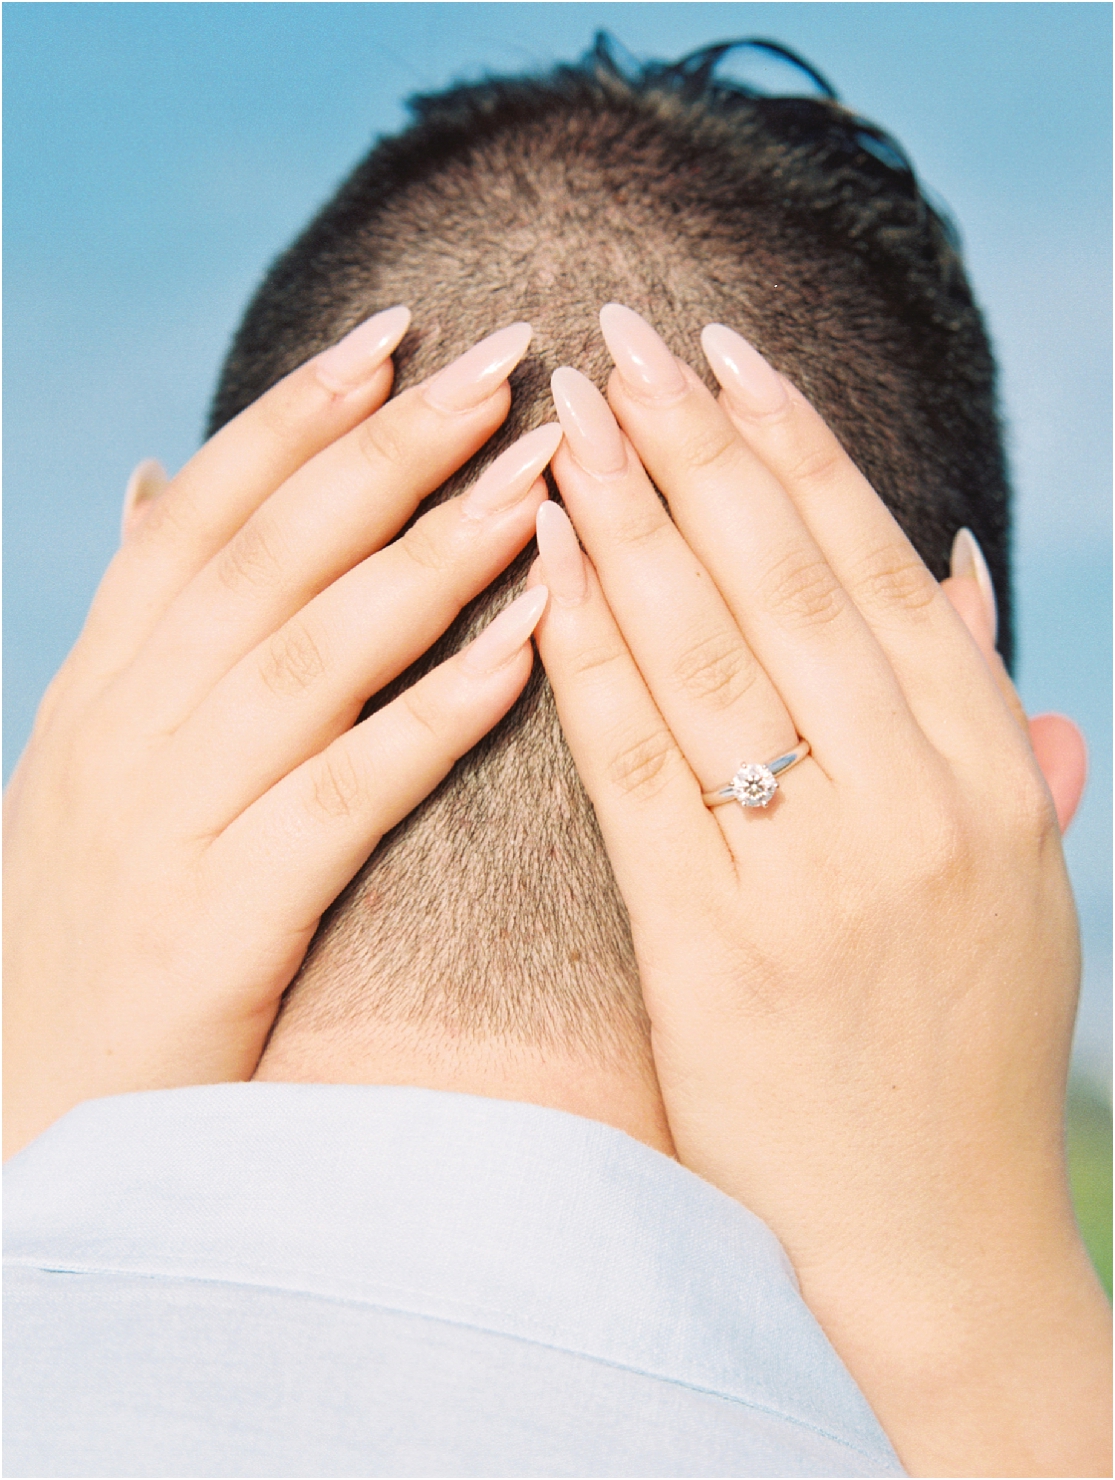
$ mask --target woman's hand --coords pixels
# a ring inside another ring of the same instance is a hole
[[[403,308],[378,315],[281,382],[216,435],[168,485],[148,466],[129,485],[123,545],[101,583],[83,633],[44,698],[31,740],[10,786],[5,808],[5,1154],[11,1154],[80,1100],[121,1092],[249,1077],[321,914],[386,832],[404,817],[513,703],[531,671],[530,637],[546,593],[521,596],[474,643],[354,729],[363,702],[413,662],[531,538],[545,490],[540,476],[561,437],[556,425],[532,431],[494,462],[468,494],[436,507],[391,544],[422,500],[479,449],[505,419],[511,400],[507,377],[530,343],[530,326],[520,323],[491,336],[430,380],[384,405],[393,379],[390,355],[410,321]]]
[[[913,1471],[938,1474],[1097,1474],[1108,1463],[1107,1307],[1076,1232],[1064,1169],[1062,1110],[1079,969],[1077,928],[1054,809],[1005,673],[988,665],[994,634],[971,545],[962,540],[954,606],[818,415],[742,339],[721,327],[705,331],[706,353],[725,390],[720,405],[638,316],[613,304],[600,317],[616,366],[607,403],[583,376],[564,368],[553,379],[565,439],[553,472],[592,564],[583,559],[566,516],[552,503],[539,510],[540,570],[552,597],[537,638],[569,743],[594,805],[630,917],[664,1102],[680,1159],[765,1219],[785,1244],[809,1303]],[[766,807],[705,806],[701,794],[726,785],[743,762],[769,762],[802,736],[812,746]],[[1038,728],[1058,764],[1062,811],[1069,814],[1083,779],[1083,754],[1069,725]]]

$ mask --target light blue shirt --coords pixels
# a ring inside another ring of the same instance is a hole
[[[875,1417],[800,1297],[792,1271],[774,1235],[745,1209],[671,1160],[615,1129],[549,1108],[417,1089],[258,1083],[126,1095],[81,1105],[11,1161],[6,1173],[5,1472],[7,1476],[881,1476],[904,1473]]]

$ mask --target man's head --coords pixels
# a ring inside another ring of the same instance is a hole
[[[415,123],[399,137],[380,142],[267,277],[238,332],[213,403],[214,431],[286,372],[379,308],[405,301],[415,324],[396,356],[398,388],[414,383],[500,325],[527,318],[536,330],[530,353],[512,379],[514,403],[505,428],[435,498],[453,495],[511,440],[553,416],[548,376],[568,362],[604,385],[610,366],[596,322],[600,305],[617,299],[648,317],[674,351],[700,370],[699,330],[716,320],[742,331],[816,403],[940,578],[957,528],[972,527],[988,557],[1000,599],[1002,643],[1009,652],[1007,486],[995,409],[993,360],[953,242],[893,143],[831,100],[763,99],[714,79],[711,56],[625,74],[602,44],[583,63],[537,78],[497,80],[414,101]],[[388,1024],[423,1025],[458,1038],[579,1051],[601,1061],[641,1051],[647,1034],[626,918],[588,802],[563,742],[545,676],[538,671],[514,711],[380,847],[328,914],[284,1006],[283,1029],[337,1032],[357,1041]],[[470,607],[424,659],[374,701],[379,705],[472,636],[520,586],[530,550]]]

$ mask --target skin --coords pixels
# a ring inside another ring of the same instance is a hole
[[[597,811],[631,918],[653,1033],[654,1062],[601,1067],[420,1037],[370,1045],[274,1042],[258,1077],[420,1085],[536,1101],[615,1124],[694,1169],[761,1214],[788,1248],[808,1301],[914,1474],[1108,1474],[1107,1308],[1074,1229],[1064,1170],[1060,1117],[1078,969],[1075,922],[1058,839],[1083,786],[1083,752],[1073,726],[1047,715],[1028,733],[993,647],[993,611],[970,576],[937,586],[828,430],[791,386],[758,413],[727,393],[719,406],[687,367],[655,361],[653,332],[611,316],[611,406],[556,396],[566,436],[553,470],[592,564],[521,456],[519,502],[481,518],[454,500],[391,544],[420,500],[481,445],[507,414],[506,367],[469,410],[439,411],[418,388],[389,404],[386,360],[345,388],[313,361],[229,425],[166,488],[139,480],[125,515],[125,537],[77,646],[50,690],[7,799],[6,1147],[16,1149],[84,1097],[252,1076],[277,1006],[322,912],[374,845],[510,706],[530,671],[529,635],[545,600],[528,598],[482,663],[455,658],[371,720],[350,729],[365,697],[403,669],[538,529],[542,577],[554,595],[537,633],[570,744]],[[741,758],[778,754],[802,732],[814,746],[765,813],[701,802]],[[643,467],[670,501],[666,519]]]
[[[530,633],[546,599],[527,593],[465,650],[354,729],[365,699],[408,666],[527,543],[545,490],[539,476],[559,437],[540,428],[502,455],[468,495],[441,505],[392,543],[417,506],[490,437],[510,409],[507,375],[528,346],[529,325],[484,340],[445,373],[385,404],[393,378],[386,349],[353,380],[352,354],[322,355],[287,378],[211,440],[167,487],[143,475],[130,490],[122,547],[103,578],[82,636],[49,689],[5,800],[5,1156],[85,1099],[128,1091],[251,1078],[279,1004],[325,909],[389,828],[405,816],[514,702],[531,669]]]
[[[568,519],[552,504],[539,511],[540,564],[552,601],[536,636],[570,746],[594,804],[630,917],[667,1119],[680,1160],[760,1214],[783,1241],[805,1296],[913,1474],[1110,1474],[1110,1313],[1075,1227],[1065,1170],[1062,1112],[1079,970],[1076,921],[1059,838],[1057,809],[1005,675],[983,650],[883,505],[811,407],[768,367],[768,406],[753,416],[730,375],[722,405],[629,310],[605,309],[601,322],[618,368],[609,385],[610,413],[591,384],[567,369],[555,374],[555,398],[566,434],[553,474],[592,564],[580,554]],[[704,806],[701,793],[724,784],[733,762],[781,754],[803,733],[813,746],[767,810]],[[1083,776],[1067,728],[1039,725],[1039,744],[1069,814]]]

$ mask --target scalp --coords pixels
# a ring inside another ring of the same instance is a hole
[[[957,527],[971,527],[990,558],[1009,644],[1006,483],[989,346],[949,231],[909,180],[855,144],[858,120],[829,102],[778,110],[770,102],[626,80],[602,67],[598,64],[534,79],[505,79],[414,102],[416,123],[399,138],[381,142],[267,277],[235,339],[213,407],[216,427],[275,380],[369,314],[398,301],[411,305],[414,326],[397,353],[397,390],[407,387],[506,322],[527,318],[536,330],[529,354],[512,378],[513,410],[496,438],[434,497],[452,496],[519,434],[553,418],[548,376],[568,362],[604,386],[610,367],[596,319],[601,304],[616,299],[647,316],[675,351],[705,374],[698,336],[705,323],[722,320],[746,335],[816,403],[939,578]],[[458,1035],[587,1048],[604,1058],[647,1036],[628,924],[590,806],[565,747],[546,679],[537,670],[517,707],[385,841],[327,915],[283,1008],[286,1026],[340,1024],[359,1035],[388,1020],[436,1024]],[[426,657],[373,702],[383,703],[474,634],[520,587],[533,552],[529,550],[474,603]]]

